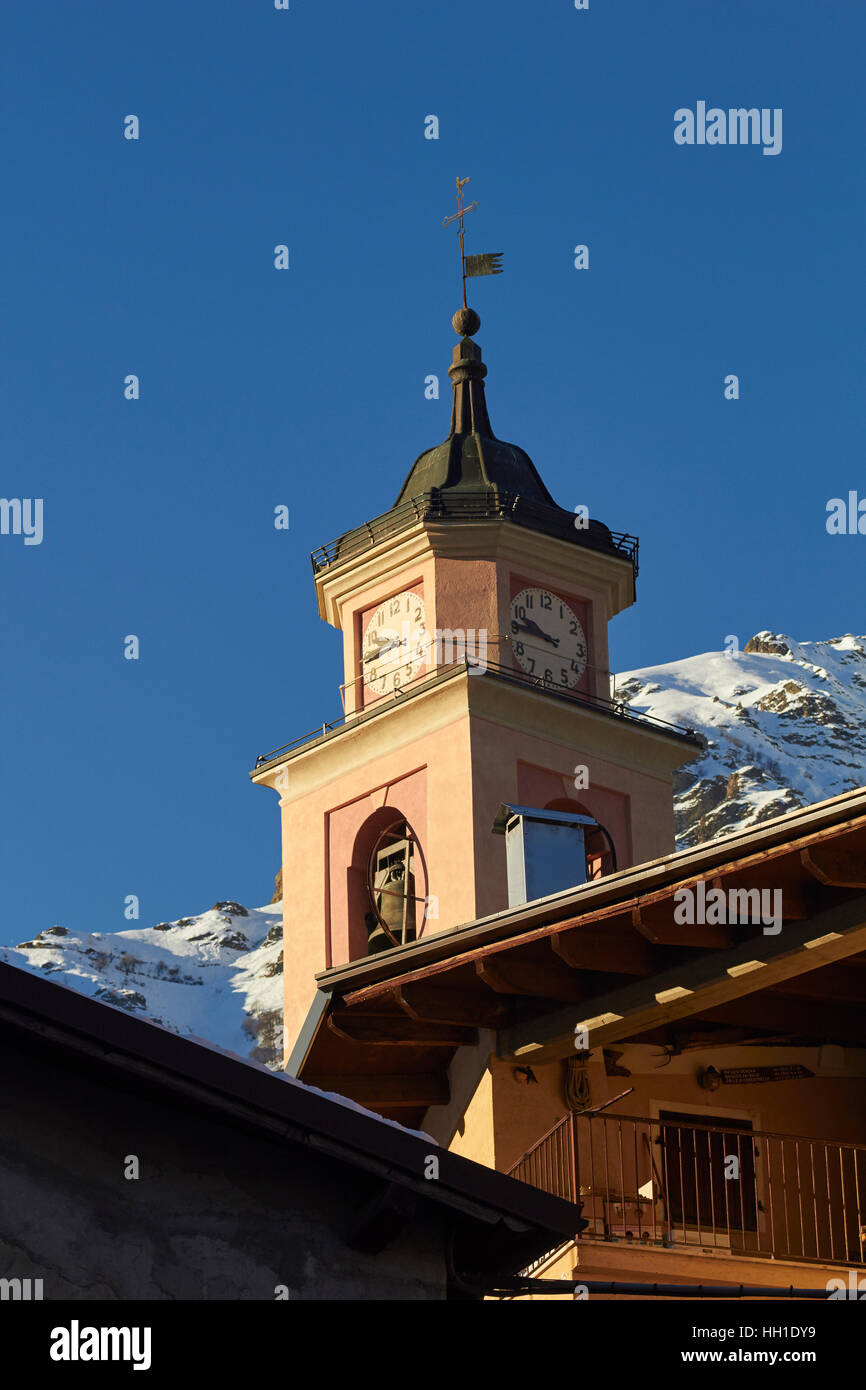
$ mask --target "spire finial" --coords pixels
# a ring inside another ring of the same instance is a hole
[[[458,176],[456,180],[457,196],[457,213],[443,219],[443,227],[456,222],[460,250],[463,300],[463,308],[466,309],[466,271],[464,253],[464,218],[467,213],[477,208],[477,202],[473,202],[468,208],[463,207],[463,188],[470,180],[470,175],[463,179]]]
[[[442,226],[448,226],[453,223],[457,223],[457,233],[460,250],[463,300],[463,311],[467,313],[466,282],[467,277],[502,273],[501,261],[503,253],[486,253],[467,257],[464,253],[464,217],[479,205],[475,201],[468,207],[463,206],[463,189],[470,180],[468,176],[462,179],[458,177],[456,181],[457,191],[457,213],[443,219]],[[463,331],[455,325],[455,332]],[[477,328],[469,331],[475,332]]]
[[[452,320],[454,332],[463,337],[475,336],[481,325],[481,320],[476,311],[465,306],[454,313]]]

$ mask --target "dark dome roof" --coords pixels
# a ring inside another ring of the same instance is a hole
[[[397,506],[415,496],[433,489],[479,493],[488,488],[514,494],[551,506],[556,505],[527,454],[519,447],[499,440],[490,433],[473,432],[453,434],[442,443],[422,453],[415,462],[394,505]]]
[[[465,335],[455,347],[449,372],[453,385],[453,404],[449,436],[444,442],[422,453],[413,465],[394,504],[398,506],[413,497],[433,489],[470,491],[477,494],[489,488],[553,507],[557,506],[529,457],[519,446],[496,439],[489,421],[483,384],[487,371],[478,345]],[[459,311],[454,317],[457,332],[466,327],[477,330],[481,320],[471,311]]]
[[[472,309],[458,310],[452,321],[455,331],[464,335],[454,349],[449,373],[454,389],[450,432],[446,441],[423,452],[414,463],[391,510],[432,491],[446,513],[457,516],[466,507],[476,511],[487,493],[491,503],[507,498],[512,509],[534,514],[530,526],[596,546],[614,546],[608,527],[592,518],[580,533],[575,533],[574,514],[557,505],[528,454],[519,446],[497,439],[492,430],[487,410],[484,382],[487,372],[479,346],[466,334],[478,331],[481,319]]]
[[[449,371],[454,389],[450,431],[446,440],[418,455],[391,509],[312,555],[315,571],[366,549],[380,539],[420,520],[452,521],[505,520],[585,547],[612,552],[632,562],[636,574],[636,538],[613,534],[605,524],[591,517],[580,526],[574,512],[560,507],[551,496],[533,462],[522,448],[494,436],[487,411],[484,382],[487,372],[478,344],[468,335],[480,328],[480,319],[473,310],[464,308],[455,314],[451,323],[460,336]]]

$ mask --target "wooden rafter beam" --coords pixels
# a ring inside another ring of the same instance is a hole
[[[674,919],[675,904],[672,897],[669,901],[637,906],[632,908],[632,926],[653,945],[677,946],[705,949],[729,948],[733,943],[733,937],[729,927],[717,924],[699,924],[677,923]],[[714,879],[713,886],[718,884]]]
[[[503,1026],[510,1018],[509,1011],[500,1003],[475,997],[471,994],[436,985],[417,982],[394,988],[392,996],[409,1017],[420,1021],[494,1028]]]
[[[517,960],[502,954],[492,957],[487,957],[476,961],[475,967],[478,977],[493,991],[499,994],[531,996],[537,998],[578,1001],[583,998],[586,992],[577,977],[560,966]]]
[[[818,882],[828,886],[866,889],[866,856],[862,851],[830,843],[820,843],[800,850],[800,862]]]
[[[328,1015],[328,1028],[339,1037],[355,1042],[385,1046],[444,1047],[451,1048],[475,1044],[478,1039],[477,1029],[470,1027],[416,1020],[404,1014],[367,1014],[347,1010]]]
[[[818,894],[811,886],[797,885],[791,885],[782,888],[782,914],[783,922],[805,920],[813,916],[818,909]]]
[[[656,967],[654,952],[646,939],[630,929],[612,925],[608,926],[580,926],[554,934],[550,938],[552,950],[571,968],[630,975],[648,975],[653,973]]]

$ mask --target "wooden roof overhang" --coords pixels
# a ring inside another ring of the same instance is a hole
[[[719,1041],[773,1035],[866,1047],[866,788],[674,855],[319,974],[319,1012],[295,1054],[293,1070],[311,1084],[338,1091],[383,1114],[418,1124],[428,1106],[449,1101],[448,1067],[458,1047],[476,1044],[481,1029],[494,1030],[491,1046],[504,1059],[541,1062],[574,1054],[575,1027],[587,1026],[592,1048],[625,1039],[668,1041],[679,1020]],[[779,933],[765,933],[761,924],[689,925],[675,921],[676,893],[702,882],[708,888],[780,891],[783,923]]]

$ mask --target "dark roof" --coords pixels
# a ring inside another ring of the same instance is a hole
[[[468,335],[480,328],[480,318],[472,309],[458,311],[452,321],[455,331],[463,335],[454,349],[449,374],[452,380],[453,398],[449,435],[443,442],[419,454],[390,510],[313,555],[314,570],[346,558],[416,519],[506,519],[590,549],[604,550],[632,561],[636,574],[636,538],[614,533],[602,522],[590,517],[585,527],[577,528],[575,513],[557,505],[528,454],[519,446],[496,438],[488,416],[484,383],[487,372],[478,344]]]
[[[411,1190],[417,1197],[451,1210],[451,1217],[462,1222],[462,1247],[473,1270],[514,1274],[534,1259],[572,1238],[582,1226],[578,1207],[441,1148],[428,1137],[387,1122],[372,1113],[200,1041],[179,1036],[159,1026],[0,961],[0,1020],[44,1037],[66,1049],[75,1049],[102,1063],[183,1092],[221,1109],[232,1123],[260,1125],[273,1139],[275,1118],[289,1142],[298,1142]],[[439,1180],[424,1180],[426,1157],[432,1153],[439,1158]]]
[[[528,500],[553,508],[557,506],[528,455],[518,446],[499,440],[494,436],[487,411],[484,382],[487,372],[479,347],[469,336],[464,336],[454,349],[449,374],[452,380],[453,401],[449,436],[444,442],[422,453],[411,469],[393,506],[432,489],[475,492],[491,489],[520,495]]]

